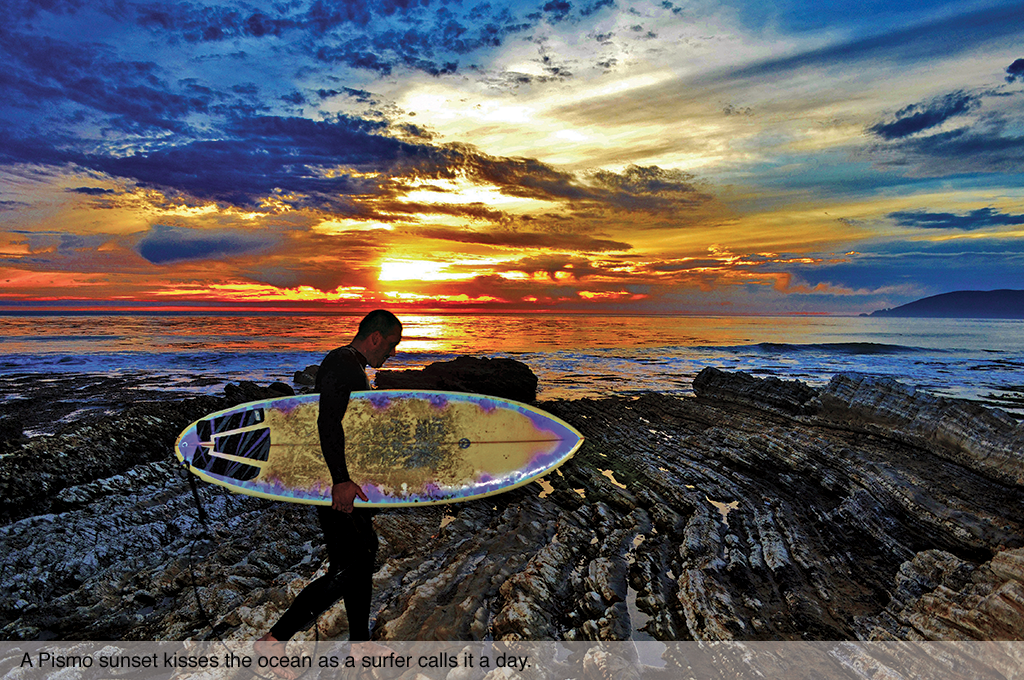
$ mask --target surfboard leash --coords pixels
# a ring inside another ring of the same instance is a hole
[[[183,462],[183,466],[185,470],[185,474],[189,482],[193,495],[195,501],[199,519],[205,533],[210,534],[208,524],[208,517],[204,509],[195,479],[195,475],[192,471],[191,465],[187,462]]]
[[[189,545],[189,575],[194,597],[201,617],[216,640],[214,623],[202,604],[195,577],[195,571],[194,548],[197,541],[203,538],[212,538],[213,534],[209,526],[209,517],[204,508],[192,468],[188,462],[183,462],[182,467],[185,475],[188,480],[195,502],[198,517],[201,526],[199,534],[193,538]],[[313,623],[315,633],[314,646],[314,657],[316,654],[316,649],[320,641],[319,616]],[[265,680],[281,680],[276,676],[265,676],[253,669],[253,676]],[[300,680],[312,669],[306,669],[294,679]]]
[[[189,571],[190,581],[199,613],[202,619],[209,628],[212,636],[215,632],[215,627],[201,600],[195,575],[196,570],[195,566],[194,551],[196,543],[203,538],[210,539],[213,535],[209,525],[209,517],[204,508],[194,475],[188,462],[183,462],[183,469],[190,486],[195,503],[200,526],[199,533],[193,537],[189,545]]]

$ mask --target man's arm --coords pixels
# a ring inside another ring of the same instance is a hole
[[[345,457],[345,438],[342,420],[346,412],[352,391],[367,389],[366,376],[354,356],[344,352],[332,352],[325,360],[318,373],[320,393],[318,427],[322,452],[332,477],[332,508],[351,513],[355,496],[368,500],[359,487],[350,480]]]

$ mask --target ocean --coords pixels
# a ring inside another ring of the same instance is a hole
[[[984,401],[1024,418],[1024,321],[1007,320],[846,317],[725,317],[472,314],[468,315],[403,315],[404,339],[386,369],[417,368],[461,355],[513,358],[528,364],[538,376],[540,400],[629,395],[650,391],[684,395],[692,394],[692,378],[706,365],[822,385],[838,372],[851,371],[889,376],[936,394]],[[360,316],[348,315],[71,314],[73,315],[0,315],[0,384],[24,374],[71,374],[142,377],[147,388],[220,394],[228,381],[291,382],[294,372],[319,362],[329,350],[350,340]],[[0,389],[0,400],[18,397],[9,390]]]

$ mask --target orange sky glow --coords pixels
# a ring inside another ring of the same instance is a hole
[[[240,19],[249,9],[225,0],[159,10],[129,2],[114,11],[103,2],[59,12],[43,8],[12,20],[3,49],[10,73],[0,111],[0,309],[248,309],[358,312],[368,310],[686,314],[860,314],[954,289],[1024,288],[1024,60],[1020,6],[939,0],[859,9],[793,0],[779,3],[637,2],[446,3],[440,15],[426,3],[366,4],[359,16],[320,16],[319,4],[302,1]]]

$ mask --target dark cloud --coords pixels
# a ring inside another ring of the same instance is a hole
[[[280,37],[285,31],[300,24],[294,19],[286,17],[272,17],[261,11],[229,6],[212,6],[195,3],[180,2],[176,4],[158,4],[140,5],[133,8],[137,24],[165,35],[173,35],[191,43],[207,42],[246,37],[260,38],[270,36]]]
[[[589,259],[581,257],[574,257],[557,254],[541,254],[533,256],[521,258],[516,261],[494,266],[494,270],[500,272],[521,272],[532,275],[540,273],[547,274],[551,281],[555,280],[555,275],[561,272],[570,273],[576,280],[588,276],[605,272],[601,267],[594,265]]]
[[[899,139],[940,125],[951,118],[963,115],[977,108],[981,103],[979,97],[959,91],[941,97],[924,104],[913,104],[897,112],[895,121],[875,124],[867,129],[877,136],[887,140]]]
[[[790,72],[805,68],[831,67],[863,60],[894,60],[900,63],[919,61],[938,57],[943,59],[974,50],[991,41],[1019,35],[1024,29],[1024,15],[1018,2],[965,13],[878,35],[807,51],[784,57],[771,59],[730,71],[725,78],[786,78]]]
[[[5,163],[22,164],[30,164],[42,166],[60,166],[72,163],[80,158],[80,154],[62,147],[73,144],[75,140],[60,137],[52,138],[44,138],[34,135],[27,136],[16,132],[9,126],[0,126],[0,161]]]
[[[67,189],[68,192],[94,196],[98,196],[111,195],[116,193],[114,190],[96,187],[79,187]]]
[[[961,129],[930,135],[899,140],[888,147],[875,150],[875,159],[879,165],[920,177],[939,177],[970,173],[1005,173],[1018,174],[1024,165],[1024,136],[1014,136],[1006,133],[1004,126],[1000,125],[990,129],[974,130]]]
[[[874,125],[867,130],[882,141],[869,150],[877,164],[913,177],[939,177],[970,173],[1019,173],[1024,164],[1024,138],[1019,131],[1022,120],[1018,101],[1016,106],[1009,99],[1021,99],[1021,93],[1003,89],[987,91],[978,95],[956,92],[930,102],[908,106],[898,113],[895,120]],[[987,99],[991,99],[991,110],[980,116],[968,119],[957,128],[937,133],[934,128],[975,110]]]
[[[615,0],[597,0],[584,6],[580,12],[582,16],[589,16],[603,9],[617,6]]]
[[[316,50],[315,57],[320,61],[326,63],[340,63],[358,69],[373,71],[381,75],[390,75],[394,66],[392,62],[365,48],[361,41],[352,41],[340,46],[322,46]]]
[[[341,117],[328,121],[266,116],[235,121],[225,127],[226,139],[198,141],[125,157],[83,156],[78,162],[95,170],[133,180],[144,186],[181,192],[199,198],[249,208],[258,207],[264,199],[276,196],[291,206],[333,210],[354,216],[359,211],[345,196],[375,196],[384,192],[377,180],[345,173],[330,177],[324,170],[342,167],[370,171],[399,171],[419,163],[436,164],[428,147],[414,145],[372,133],[385,127],[384,123]]]
[[[564,251],[583,252],[627,251],[633,247],[628,243],[596,238],[582,234],[560,233],[529,231],[489,231],[485,232],[455,229],[433,228],[414,231],[417,236],[463,243],[487,245],[515,249],[528,249],[532,248]]]
[[[543,5],[542,10],[551,20],[560,21],[568,16],[572,9],[572,5],[565,0],[551,0]]]
[[[281,100],[287,103],[297,106],[301,106],[308,103],[304,94],[298,91],[294,91],[292,92],[281,96]]]
[[[592,175],[599,186],[607,188],[610,192],[602,200],[621,209],[655,212],[695,206],[711,200],[711,196],[699,187],[695,176],[678,170],[666,170],[656,166],[649,167],[630,165],[621,173],[598,171]]]
[[[447,4],[431,7],[430,0],[400,0],[367,2],[363,0],[317,0],[311,4],[296,2],[255,10],[246,4],[210,6],[199,3],[153,4],[134,7],[134,22],[173,42],[182,41],[193,43],[233,40],[244,38],[286,37],[296,45],[302,45],[320,61],[390,75],[399,65],[437,76],[458,71],[458,60],[451,55],[464,55],[484,47],[498,46],[508,36],[525,30],[537,22],[519,19],[507,8],[475,3],[461,16]],[[561,18],[572,8],[561,0],[552,0],[548,16]]]
[[[621,173],[604,172],[582,175],[560,171],[535,159],[492,157],[464,145],[435,146],[415,129],[393,128],[386,121],[340,116],[318,121],[295,117],[257,116],[231,119],[218,130],[216,139],[199,139],[126,154],[87,153],[53,148],[46,139],[14,137],[0,128],[0,160],[74,166],[156,189],[175,200],[212,201],[251,210],[274,211],[280,206],[329,212],[334,216],[395,221],[401,213],[444,214],[508,225],[510,218],[502,212],[480,204],[415,204],[403,199],[407,193],[437,180],[465,179],[474,183],[497,187],[503,194],[551,202],[563,217],[597,211],[677,212],[709,200],[688,174],[651,167],[631,166]],[[594,249],[621,249],[618,242],[594,242]]]
[[[250,232],[219,230],[211,231],[161,225],[154,225],[151,229],[137,244],[137,252],[148,261],[154,264],[165,264],[183,261],[215,259],[226,258],[264,251],[271,248],[279,242],[279,238],[274,235],[257,234]]]
[[[961,215],[950,213],[939,213],[924,211],[902,211],[890,213],[888,217],[896,221],[897,225],[916,228],[973,230],[990,227],[997,227],[1024,224],[1024,215],[1010,215],[1002,213],[991,208],[983,208]]]
[[[119,60],[109,48],[95,43],[76,44],[44,36],[31,36],[13,32],[0,26],[0,50],[5,66],[0,81],[5,93],[5,104],[44,111],[46,115],[68,114],[68,104],[75,104],[89,111],[103,114],[105,124],[122,131],[139,132],[154,128],[180,132],[186,129],[184,121],[191,113],[207,113],[212,103],[209,93],[189,87],[183,92],[177,92],[161,78],[158,67],[154,63]]]
[[[684,173],[652,167],[629,166],[623,173],[601,171],[584,178],[555,169],[535,159],[492,157],[465,150],[452,157],[453,165],[474,180],[499,186],[504,194],[540,200],[563,201],[583,207],[588,205],[619,210],[657,212],[696,205],[711,199],[699,190],[691,182],[692,177]]]
[[[727,116],[753,116],[754,112],[752,108],[748,107],[737,107],[732,104],[727,104],[723,109],[723,113]]]
[[[649,265],[644,269],[649,271],[670,273],[691,271],[709,268],[721,267],[723,263],[722,260],[710,259],[694,259],[690,260],[661,262]]]
[[[1014,61],[1006,70],[1007,75],[1005,80],[1010,83],[1014,83],[1018,80],[1024,80],[1024,58],[1022,58]]]

